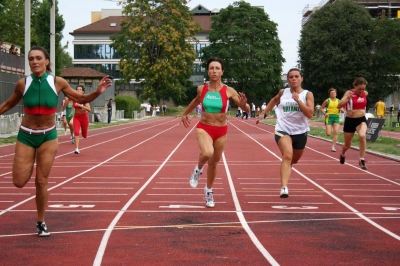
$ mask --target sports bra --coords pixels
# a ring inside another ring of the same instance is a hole
[[[202,111],[209,113],[226,113],[229,105],[228,103],[229,99],[228,99],[226,91],[227,91],[227,87],[224,85],[220,90],[216,92],[212,92],[208,90],[208,84],[204,84],[202,92],[201,95]]]
[[[46,73],[42,77],[38,78],[33,75],[26,77],[25,82],[25,87],[23,96],[24,106],[24,111],[29,114],[40,115],[49,115],[53,114],[57,111],[58,99],[58,95],[55,86],[55,77]]]
[[[355,94],[353,90],[350,90],[351,96],[346,108],[348,110],[364,110],[366,109],[367,101],[365,92],[363,91],[361,95],[359,95]]]

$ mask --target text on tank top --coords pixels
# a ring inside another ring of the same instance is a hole
[[[355,94],[353,90],[350,90],[351,96],[346,108],[348,110],[365,110],[367,103],[365,92],[361,92],[363,93],[360,95]]]
[[[223,86],[220,90],[216,92],[212,92],[208,90],[208,83],[203,86],[202,94],[201,95],[202,111],[209,113],[226,113],[229,105],[228,103],[228,99],[226,91],[227,91],[227,87]]]

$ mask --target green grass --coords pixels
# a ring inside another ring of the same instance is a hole
[[[367,150],[393,155],[400,156],[400,140],[392,138],[384,137],[379,136],[376,142],[367,141]],[[315,136],[320,138],[325,139],[330,141],[333,138],[326,136],[325,128],[321,127],[314,127],[310,126],[310,130],[309,135]],[[359,146],[359,141],[358,136],[359,135],[355,134],[353,139],[352,146],[357,147]],[[275,125],[276,120],[262,120],[261,123],[272,125]],[[343,133],[339,133],[338,138],[338,143],[343,143],[344,141]],[[316,119],[312,119],[312,121],[319,121]],[[324,122],[322,120],[318,122]]]

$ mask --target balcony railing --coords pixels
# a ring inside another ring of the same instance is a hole
[[[0,69],[2,72],[6,72],[23,74],[25,71],[25,61],[23,56],[19,56],[1,51],[0,52]]]

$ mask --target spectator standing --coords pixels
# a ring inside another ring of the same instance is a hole
[[[251,103],[251,117],[253,117],[254,119],[255,115],[256,107],[254,103]]]
[[[394,104],[392,103],[389,109],[389,113],[391,118],[393,117],[394,108]]]
[[[398,108],[397,121],[399,121],[400,123],[400,100],[398,103]]]
[[[150,103],[147,103],[146,108],[146,114],[149,115],[150,115],[151,110],[151,106]]]
[[[385,104],[382,100],[382,98],[379,98],[379,100],[375,105],[375,109],[377,117],[378,118],[383,118],[385,116],[385,112],[386,108]]]
[[[264,116],[263,119],[265,119],[267,115],[266,112],[263,111],[266,109],[267,106],[265,101],[261,107],[261,111],[264,112]]]
[[[257,114],[257,118],[260,114],[260,107],[258,106],[256,110]]]
[[[165,103],[163,103],[162,107],[162,111],[164,117],[166,115],[166,111],[167,107]]]
[[[11,46],[9,50],[10,55],[11,54],[15,54],[15,45],[14,44],[12,45]]]
[[[107,104],[108,119],[108,123],[111,123],[112,111],[112,99],[110,98],[108,103]]]

